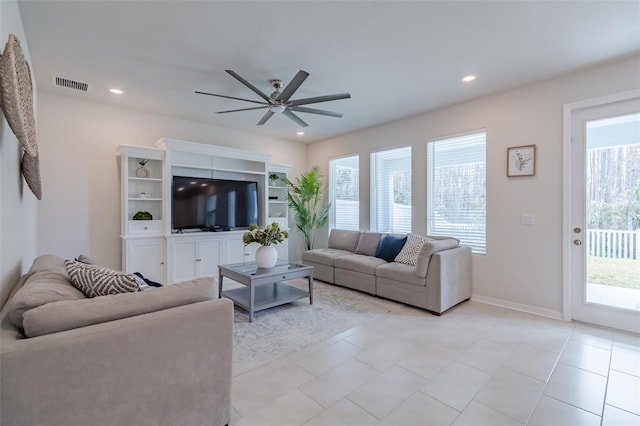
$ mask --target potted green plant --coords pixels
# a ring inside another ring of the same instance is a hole
[[[259,267],[266,268],[273,267],[277,261],[277,252],[274,245],[283,243],[284,239],[288,238],[288,232],[280,229],[279,224],[275,222],[262,229],[256,224],[250,225],[249,230],[243,234],[243,241],[245,246],[253,243],[257,243],[261,245],[256,252],[256,262]]]
[[[310,170],[302,174],[293,181],[287,179],[287,199],[289,207],[292,209],[296,222],[296,227],[303,233],[305,244],[305,249],[310,250],[314,247],[317,230],[325,225],[328,219],[330,204],[323,203],[323,193],[322,189],[323,185],[320,168],[314,165]]]
[[[272,186],[276,186],[276,185],[280,179],[280,177],[278,174],[274,173],[270,173],[269,175],[270,185]]]
[[[132,219],[133,220],[153,220],[153,218],[152,214],[146,211],[139,211],[135,213]]]

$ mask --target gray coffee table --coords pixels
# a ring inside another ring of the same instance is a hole
[[[251,262],[223,265],[219,265],[219,297],[226,297],[230,299],[237,305],[248,311],[250,323],[254,317],[254,312],[292,302],[299,299],[309,297],[310,304],[313,304],[313,266],[280,261],[272,268],[259,268],[255,262]],[[308,279],[308,291],[297,288],[282,282],[288,280],[305,277]],[[223,282],[224,276],[244,285],[243,287],[236,288],[223,291]]]

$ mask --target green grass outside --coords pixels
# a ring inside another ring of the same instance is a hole
[[[598,257],[588,257],[587,268],[587,283],[600,284],[624,288],[640,289],[640,260],[626,259],[618,259]]]

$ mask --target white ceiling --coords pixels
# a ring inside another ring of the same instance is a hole
[[[469,1],[338,1],[40,1],[22,0],[20,7],[38,89],[194,120],[286,140],[315,141],[379,124],[639,53],[640,49],[640,1],[531,1]],[[300,128],[285,116],[275,115],[263,126],[255,126],[265,112],[261,110],[217,115],[216,111],[256,106],[249,103],[193,94],[197,90],[259,100],[258,96],[223,71],[232,69],[266,93],[273,91],[268,80],[278,78],[286,84],[302,68],[311,74],[291,99],[350,92],[353,98],[308,106],[345,113],[343,119],[299,113],[309,124],[303,137],[295,135]],[[91,85],[87,94],[55,86],[51,76],[74,79]],[[475,73],[479,78],[471,84],[461,82],[462,76]],[[109,87],[122,88],[126,93],[119,97],[108,92]]]

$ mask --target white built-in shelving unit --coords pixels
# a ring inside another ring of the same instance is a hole
[[[288,210],[286,200],[286,183],[281,179],[271,184],[268,175],[274,173],[286,180],[289,166],[270,164],[270,155],[227,147],[164,138],[155,143],[156,148],[121,145],[119,149],[121,160],[122,225],[121,229],[123,270],[130,272],[141,272],[144,276],[163,283],[172,283],[201,276],[217,276],[217,265],[255,260],[256,243],[245,247],[242,241],[243,230],[234,230],[226,232],[189,232],[179,233],[172,227],[171,212],[172,176],[179,176],[254,181],[258,183],[259,203],[260,207],[259,226],[278,221],[282,229],[288,229]],[[140,211],[150,212],[153,220],[133,220],[134,215]],[[288,259],[288,244],[277,246],[280,258]],[[145,166],[148,172],[136,172],[140,166],[139,159],[147,159]]]

